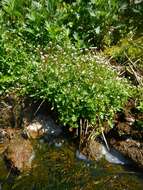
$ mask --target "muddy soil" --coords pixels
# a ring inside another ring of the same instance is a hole
[[[129,158],[135,162],[137,166],[143,168],[143,113],[139,113],[135,106],[135,102],[132,100],[131,100],[127,103],[125,111],[117,114],[114,121],[115,125],[113,129],[108,132],[107,135],[108,141],[112,147],[119,151],[128,158]]]

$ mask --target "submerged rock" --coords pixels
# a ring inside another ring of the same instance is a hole
[[[117,151],[113,149],[112,148],[109,152],[107,149],[103,144],[102,146],[102,153],[105,157],[106,160],[111,163],[124,165],[130,163],[127,161],[128,160],[124,158],[122,154],[121,154]]]
[[[1,129],[2,133],[3,142],[0,144],[0,153],[4,155],[4,160],[5,160],[7,165],[9,166],[11,170],[16,171],[25,171],[31,168],[31,164],[34,154],[33,147],[30,141],[29,140],[25,140],[21,135],[21,130],[17,129],[9,128],[5,129]]]
[[[12,139],[10,143],[4,153],[4,157],[7,164],[11,169],[15,171],[19,171],[22,172],[30,169],[31,168],[31,164],[34,157],[34,153],[33,148],[29,140],[24,140],[23,138],[19,138],[17,139]]]
[[[87,161],[88,160],[87,157],[78,150],[76,152],[76,158],[79,158],[77,159]]]
[[[63,143],[64,145],[64,140],[62,139],[57,140],[59,139],[55,139],[55,140],[54,144],[56,148],[58,148],[62,147]]]
[[[28,136],[29,137],[34,139],[43,135],[44,133],[43,129],[42,128],[42,123],[39,122],[39,121],[35,121],[33,122],[27,126],[26,131],[26,132]]]

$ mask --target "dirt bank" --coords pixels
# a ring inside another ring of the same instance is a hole
[[[135,103],[132,99],[131,102],[130,100],[126,106],[126,108],[123,113],[118,113],[115,118],[115,127],[112,129],[107,133],[107,137],[109,144],[128,158],[129,158],[135,162],[139,167],[143,168],[143,113],[139,113],[135,106]]]

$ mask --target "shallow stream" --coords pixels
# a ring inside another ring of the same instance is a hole
[[[99,162],[90,161],[84,160],[80,160],[76,158],[76,148],[73,143],[66,139],[59,139],[60,142],[58,142],[51,144],[45,143],[42,141],[37,140],[33,142],[35,151],[35,157],[33,161],[33,167],[29,172],[21,174],[17,176],[13,175],[10,170],[8,171],[3,160],[0,156],[0,190],[112,190],[143,190],[143,179],[141,173],[130,169],[127,169],[123,166],[109,163],[103,159]]]

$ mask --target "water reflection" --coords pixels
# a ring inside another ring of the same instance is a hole
[[[124,189],[129,190],[142,190],[143,185],[143,181],[139,178],[133,173],[125,170],[123,166],[117,165],[113,165],[103,160],[97,163],[93,162],[87,162],[76,159],[76,149],[73,143],[69,144],[65,139],[62,146],[48,145],[47,143],[39,142],[34,143],[36,154],[35,158],[33,162],[33,168],[29,173],[25,173],[18,176],[9,175],[7,170],[4,164],[2,159],[0,159],[0,182],[2,190],[100,190],[98,189],[105,190],[109,190],[113,189],[122,190]]]

